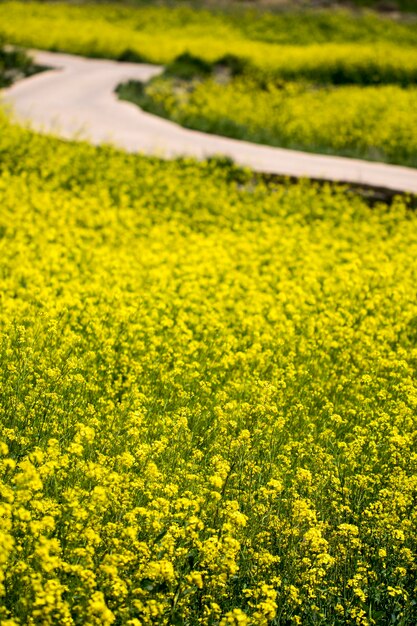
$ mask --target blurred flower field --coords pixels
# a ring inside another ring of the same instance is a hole
[[[292,80],[302,79],[340,84],[415,84],[417,79],[417,30],[414,22],[399,22],[370,13],[359,17],[344,11],[261,13],[257,11],[212,11],[182,6],[154,6],[150,3],[135,7],[112,4],[73,4],[7,0],[1,2],[2,18],[0,24],[0,32],[8,42],[31,48],[58,50],[82,55],[166,64],[170,63],[183,53],[189,53],[207,62],[213,62],[227,55],[233,55],[246,61],[257,77]]]
[[[415,20],[395,20],[372,13],[354,14],[340,10],[268,12],[240,10],[236,7],[221,11],[198,9],[188,6],[157,6],[148,2],[139,7],[111,4],[74,4],[35,2],[19,2],[8,0],[1,3],[0,35],[9,43],[25,46],[128,61],[167,64],[167,74],[138,89],[131,85],[122,86],[120,93],[149,111],[196,129],[261,143],[315,152],[337,154],[416,167],[417,126],[415,101],[417,80],[417,32]],[[195,62],[194,75],[182,76],[184,55]]]
[[[265,182],[223,160],[170,162],[38,136],[0,117],[0,436],[1,440],[0,619],[2,626],[43,625],[292,625],[414,625],[416,621],[416,499],[417,217],[404,199],[375,206],[339,187],[302,182],[292,185]]]
[[[184,126],[212,133],[276,146],[322,153],[329,153],[417,167],[417,110],[415,106],[417,91],[415,87],[404,89],[397,85],[360,86],[352,85],[318,87],[309,83],[285,82],[279,85],[272,81],[261,84],[254,77],[240,76],[225,84],[214,78],[184,80],[168,76],[154,78],[148,85],[128,81],[118,87],[119,97],[136,103],[143,109],[172,120]]]

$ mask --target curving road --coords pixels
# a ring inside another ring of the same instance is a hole
[[[167,158],[186,155],[201,158],[213,155],[227,155],[237,163],[265,173],[343,182],[388,189],[392,191],[417,193],[417,169],[339,157],[319,155],[265,146],[186,129],[174,123],[144,112],[135,105],[117,100],[114,90],[119,83],[131,79],[146,81],[161,72],[163,67],[84,58],[66,54],[34,51],[33,55],[37,64],[54,68],[21,81],[2,92],[2,99],[11,105],[18,120],[29,122],[36,130],[56,134],[65,138],[85,138],[96,144],[110,142],[129,151],[156,154]]]

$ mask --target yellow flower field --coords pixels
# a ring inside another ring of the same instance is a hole
[[[417,91],[415,87],[404,89],[396,85],[361,87],[354,85],[318,87],[310,84],[290,83],[261,85],[250,77],[243,75],[224,84],[212,78],[185,80],[165,76],[155,78],[144,86],[140,83],[128,82],[118,86],[119,97],[132,101],[143,109],[170,119],[184,126],[208,132],[271,145],[322,153],[330,153],[379,161],[386,161],[413,167],[417,167],[417,111],[415,106]]]
[[[417,30],[413,21],[397,21],[372,14],[356,16],[346,11],[291,12],[275,13],[236,10],[212,11],[183,6],[164,6],[163,2],[153,6],[152,2],[139,2],[138,6],[125,6],[117,3],[85,4],[58,2],[44,2],[1,0],[0,33],[8,43],[34,48],[57,50],[83,55],[167,64],[173,61],[177,56],[187,52],[208,62],[213,62],[226,55],[233,55],[247,61],[256,77],[263,76],[272,79],[296,80],[300,78],[325,83],[348,84],[399,84],[404,86],[417,81]]]
[[[291,11],[261,11],[238,6],[207,9],[191,5],[136,0],[136,6],[118,2],[108,3],[21,2],[7,0],[1,2],[0,39],[29,48],[57,50],[94,57],[104,57],[137,62],[149,62],[167,65],[171,78],[160,78],[148,85],[145,99],[124,88],[124,96],[151,111],[193,128],[271,145],[384,161],[415,167],[417,150],[415,93],[417,81],[417,30],[413,19],[391,19],[371,12],[355,13],[341,10]],[[199,65],[214,69],[213,75],[178,87],[172,77],[181,66],[181,59],[186,55]],[[220,81],[216,81],[216,65],[221,67]],[[238,75],[227,76],[233,68]]]
[[[267,184],[221,160],[168,162],[37,136],[0,117],[0,431],[1,435],[0,618],[1,626],[232,625],[412,625],[416,624],[416,465],[417,217],[404,200],[370,206],[358,196],[334,186]]]

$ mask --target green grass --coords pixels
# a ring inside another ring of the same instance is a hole
[[[416,13],[417,9],[416,5],[415,0],[390,0],[387,2],[383,0],[351,0],[347,3],[356,5],[354,6],[369,8],[378,10],[385,7],[385,9],[403,11],[407,12]]]

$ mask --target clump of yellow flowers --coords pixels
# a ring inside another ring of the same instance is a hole
[[[0,623],[4,626],[128,626],[175,625],[192,626],[341,625],[362,626],[416,623],[417,529],[416,374],[417,354],[417,217],[402,201],[371,207],[362,199],[333,186],[268,184],[220,160],[165,162],[83,144],[66,143],[17,128],[0,117]]]

